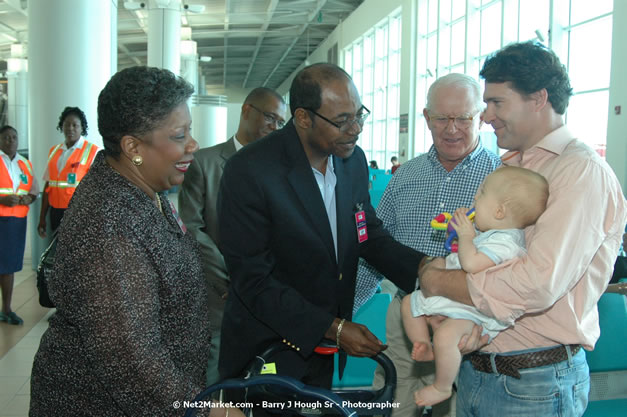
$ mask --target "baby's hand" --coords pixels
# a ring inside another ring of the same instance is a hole
[[[465,214],[469,211],[465,208],[458,208],[455,212],[450,222],[452,226],[457,233],[459,238],[459,240],[468,239],[472,240],[476,235],[476,231],[472,223]]]

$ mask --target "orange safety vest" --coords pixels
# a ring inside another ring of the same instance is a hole
[[[63,209],[67,208],[76,188],[89,169],[98,150],[98,146],[86,141],[81,149],[75,149],[60,172],[58,170],[57,163],[63,152],[63,144],[57,145],[50,150],[48,161],[48,166],[49,178],[47,191],[49,204],[54,208]]]
[[[12,179],[7,168],[4,163],[0,163],[0,196],[14,195],[23,196],[28,194],[32,187],[33,181],[32,164],[25,158],[18,154],[16,154],[16,158],[18,158],[18,165],[22,172],[19,185],[16,191],[14,192]],[[11,207],[0,204],[0,217],[26,217],[29,210],[29,205],[18,205]]]

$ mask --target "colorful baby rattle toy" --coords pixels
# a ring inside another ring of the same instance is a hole
[[[450,222],[452,216],[449,212],[445,212],[438,215],[432,220],[430,224],[433,229],[447,231],[448,233],[448,237],[444,245],[446,250],[453,252],[458,252],[458,243],[452,243],[457,237],[457,233]],[[474,221],[475,211],[473,206],[466,214],[466,215],[470,221]]]

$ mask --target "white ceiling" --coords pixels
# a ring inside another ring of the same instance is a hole
[[[192,39],[197,41],[198,55],[212,57],[209,63],[201,62],[201,69],[208,87],[215,86],[249,88],[260,86],[277,88],[306,58],[363,0],[182,0],[183,5],[204,6],[204,10],[198,14],[187,11],[182,12],[182,25],[192,27]],[[124,0],[118,0],[118,68],[123,68],[134,65],[145,65],[147,57],[146,14],[127,10],[124,6]],[[10,44],[17,42],[27,42],[28,14],[28,0],[0,0],[0,71],[6,70],[6,60],[10,55]]]

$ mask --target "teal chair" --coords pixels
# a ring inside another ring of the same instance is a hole
[[[383,171],[382,173],[375,175],[373,175],[372,183],[372,187],[370,187],[374,190],[385,190],[388,184],[392,177],[392,174],[385,174]]]
[[[599,301],[598,305],[601,334],[592,352],[585,351],[590,370],[591,387],[588,406],[583,417],[600,417],[627,416],[627,352],[626,348],[627,344],[627,296],[614,293],[604,293]]]
[[[375,176],[377,176],[381,174],[385,174],[385,170],[381,169],[374,169],[369,167],[369,174],[374,177]]]
[[[348,357],[346,366],[341,380],[339,379],[338,370],[338,355],[334,355],[335,368],[332,385],[333,388],[369,388],[372,384],[377,363],[369,358]],[[372,333],[385,344],[386,320],[387,310],[392,298],[390,294],[377,293],[365,304],[359,309],[353,318],[353,321],[367,326]]]
[[[370,189],[369,192],[371,201],[371,205],[376,209],[381,199],[384,192],[384,189]]]

